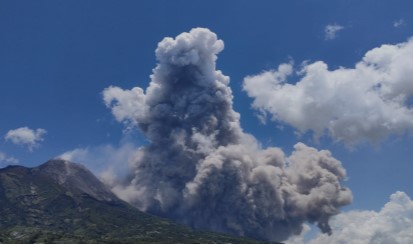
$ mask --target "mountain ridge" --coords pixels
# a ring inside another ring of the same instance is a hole
[[[0,243],[26,243],[30,242],[59,243],[59,241],[75,243],[210,243],[267,243],[240,237],[235,237],[217,233],[194,231],[188,227],[174,223],[168,220],[153,216],[140,211],[117,197],[84,166],[61,159],[52,159],[39,166],[31,168],[15,165],[0,169]]]

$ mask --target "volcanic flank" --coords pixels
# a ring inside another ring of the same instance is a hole
[[[254,137],[244,132],[240,126],[240,115],[232,109],[232,92],[229,86],[229,78],[216,69],[217,54],[224,49],[224,42],[208,29],[196,28],[187,33],[183,33],[174,38],[165,38],[158,45],[156,51],[157,65],[153,70],[150,83],[146,90],[136,87],[131,90],[123,90],[117,87],[109,87],[103,91],[105,104],[110,107],[117,120],[137,127],[150,143],[140,148],[134,167],[133,174],[122,184],[113,186],[114,193],[146,212],[170,218],[198,229],[205,229],[279,241],[301,232],[304,222],[316,223],[323,232],[327,233],[331,232],[328,222],[330,217],[339,213],[339,208],[350,203],[352,199],[351,191],[341,185],[341,181],[346,178],[346,173],[340,162],[333,157],[329,151],[320,151],[300,143],[296,144],[291,155],[286,156],[281,149],[273,147],[263,149]]]
[[[174,243],[264,243],[249,239],[233,237],[220,234],[204,232],[195,232],[184,226],[141,212],[118,198],[89,171],[84,166],[55,158],[36,168],[28,168],[21,166],[10,166],[0,170],[0,243],[10,244],[21,243]]]

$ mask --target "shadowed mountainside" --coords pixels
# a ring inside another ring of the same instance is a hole
[[[38,242],[49,243],[177,243],[264,243],[257,241],[215,233],[194,231],[187,227],[142,212],[118,198],[87,169],[82,165],[58,159],[54,159],[34,168],[28,168],[21,166],[9,166],[0,170],[0,243],[34,243]]]

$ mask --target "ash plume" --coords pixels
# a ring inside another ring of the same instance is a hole
[[[240,126],[240,115],[232,109],[233,96],[229,84],[229,78],[216,69],[217,54],[224,49],[224,42],[208,29],[196,28],[187,33],[183,33],[174,38],[165,38],[158,45],[156,52],[158,63],[153,72],[149,86],[146,90],[136,87],[131,90],[123,90],[117,87],[106,88],[103,93],[105,103],[109,107],[117,120],[137,127],[150,143],[137,151],[132,175],[124,183],[113,186],[114,193],[144,211],[172,219],[199,229],[205,229],[264,239],[279,241],[300,233],[304,222],[316,223],[324,233],[331,233],[328,222],[330,217],[339,213],[339,208],[350,203],[352,199],[351,191],[341,185],[341,181],[346,178],[346,173],[340,162],[333,157],[329,151],[320,151],[300,143],[296,144],[291,155],[285,155],[281,149],[273,147],[263,149],[254,137],[244,132]]]

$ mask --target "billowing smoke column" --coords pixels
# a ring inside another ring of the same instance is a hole
[[[141,209],[150,213],[170,218],[198,229],[206,229],[271,240],[285,240],[291,235],[300,233],[303,223],[307,221],[317,224],[324,233],[331,232],[328,222],[329,218],[339,212],[339,208],[350,203],[352,199],[351,191],[339,183],[346,178],[346,174],[340,162],[332,157],[329,151],[318,151],[301,143],[296,144],[294,152],[288,157],[278,148],[261,149],[254,137],[243,132],[239,122],[240,116],[232,108],[232,95],[228,78],[215,68],[216,55],[224,48],[223,41],[208,29],[196,28],[187,33],[180,34],[175,39],[167,38],[160,42],[156,51],[156,56],[159,63],[153,71],[150,84],[145,93],[140,87],[129,90],[123,90],[117,87],[109,87],[104,92],[104,100],[117,119],[137,126],[149,141],[148,145],[141,148],[137,153],[134,171],[126,183],[113,188],[118,195]]]

